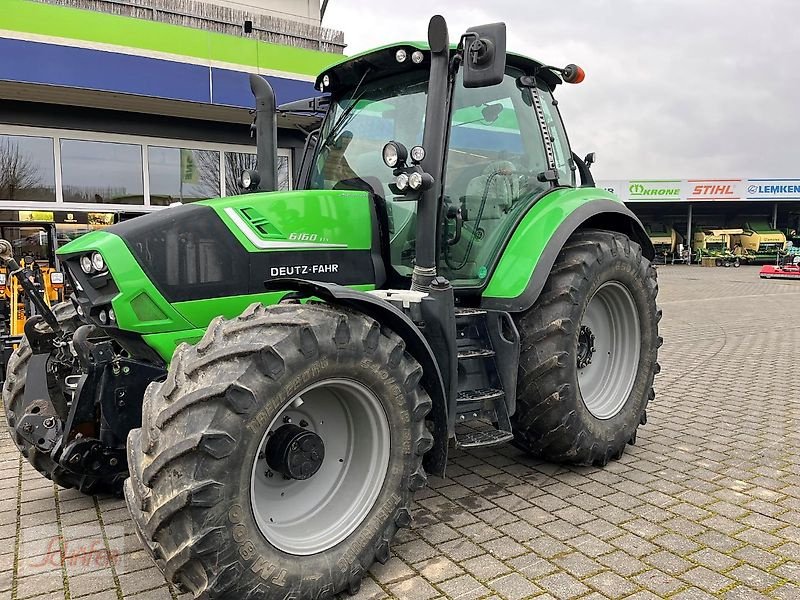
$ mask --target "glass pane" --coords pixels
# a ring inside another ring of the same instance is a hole
[[[566,135],[554,97],[550,92],[540,88],[539,91],[546,120],[553,144],[556,158],[556,163],[559,174],[559,183],[563,185],[575,185],[574,174],[571,167],[571,153]]]
[[[105,214],[89,213],[89,222],[86,224],[57,224],[57,230],[58,242],[59,246],[63,245],[89,232],[100,229],[103,229],[113,224],[113,214]]]
[[[0,226],[0,236],[4,239],[10,241],[14,249],[14,254],[17,259],[24,258],[28,263],[31,257],[37,261],[49,261],[48,251],[48,236],[46,230],[38,226],[26,227]]]
[[[0,135],[0,200],[37,201],[55,202],[55,175],[53,142],[51,138],[5,135]]]
[[[323,128],[311,171],[310,184],[311,189],[349,189],[370,191],[387,200],[388,225],[392,266],[402,275],[410,275],[413,270],[416,238],[415,221],[417,202],[395,197],[388,185],[394,180],[392,170],[383,163],[382,150],[387,141],[394,140],[409,148],[422,143],[428,87],[427,80],[417,71],[375,80],[360,87],[355,99],[349,92],[331,105]]]
[[[241,174],[246,170],[252,170],[256,168],[256,153],[225,152],[225,176],[226,196],[240,195],[246,192],[240,185]],[[290,190],[289,159],[285,156],[278,156],[278,190]]]
[[[148,161],[150,185],[150,204],[157,206],[166,206],[174,202],[191,202],[220,196],[219,152],[215,151],[150,146],[148,150]]]
[[[140,145],[63,139],[61,143],[61,160],[63,195],[64,202],[106,203],[144,205],[143,186],[142,148]]]
[[[549,183],[539,181],[538,175],[546,169],[547,163],[541,131],[536,119],[530,90],[517,85],[517,73],[509,72],[500,84],[481,88],[465,88],[460,75],[454,92],[452,118],[444,188],[445,202],[461,208],[464,219],[461,240],[453,245],[443,245],[442,272],[456,285],[480,285],[486,276],[508,231],[528,206],[530,199],[549,188]]]

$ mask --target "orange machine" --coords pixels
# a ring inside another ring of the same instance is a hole
[[[9,240],[15,248],[15,254],[23,258],[19,263],[28,273],[29,280],[36,285],[49,305],[56,304],[64,299],[64,275],[60,271],[55,252],[57,245],[56,229],[54,223],[42,222],[26,222],[8,221],[0,223],[0,238]],[[0,270],[0,316],[2,320],[5,346],[14,345],[23,334],[26,320],[37,313],[35,307],[30,301],[18,281],[3,266]]]

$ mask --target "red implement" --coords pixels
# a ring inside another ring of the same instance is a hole
[[[782,266],[768,265],[764,265],[761,269],[759,274],[760,278],[771,279],[771,278],[782,279],[795,279],[800,280],[800,265],[786,265]]]

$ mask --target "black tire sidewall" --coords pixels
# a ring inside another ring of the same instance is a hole
[[[402,387],[387,367],[362,357],[341,354],[335,358],[321,356],[318,360],[299,371],[283,385],[265,386],[263,397],[270,398],[253,418],[249,426],[241,427],[238,452],[231,456],[230,464],[243,465],[238,475],[229,476],[226,485],[227,492],[222,505],[227,526],[230,530],[229,542],[236,548],[242,569],[242,589],[251,589],[254,584],[260,583],[273,587],[308,592],[303,581],[286,581],[289,574],[297,573],[290,564],[299,557],[279,551],[266,540],[256,523],[251,502],[251,470],[270,421],[285,407],[287,401],[314,384],[329,379],[341,379],[343,367],[359,382],[367,387],[382,401],[392,437],[388,470],[378,497],[368,516],[349,537],[335,547],[316,556],[303,558],[305,573],[322,575],[319,581],[331,581],[339,578],[348,581],[352,564],[359,559],[371,563],[375,545],[403,499],[398,492],[404,489],[414,463],[411,448],[411,421]],[[267,580],[252,571],[252,566],[263,560],[267,566],[263,573],[271,573]],[[385,402],[386,398],[395,398],[395,402]]]
[[[570,361],[568,368],[569,379],[574,393],[570,394],[571,406],[586,429],[597,439],[608,440],[617,437],[617,443],[626,443],[637,428],[648,401],[648,395],[652,382],[652,366],[657,346],[658,332],[652,317],[656,310],[651,293],[642,274],[642,266],[634,253],[627,255],[619,253],[615,256],[606,255],[579,289],[580,302],[575,305],[571,317],[575,323],[580,323],[590,302],[599,288],[609,282],[619,283],[631,294],[638,314],[641,345],[634,383],[625,402],[613,418],[599,419],[589,411],[581,395],[576,361]],[[573,356],[577,356],[578,335],[581,327],[576,327],[573,336]]]
[[[299,327],[272,347],[283,363],[283,375],[268,378],[256,358],[239,381],[253,393],[257,406],[245,415],[235,413],[222,405],[209,415],[205,431],[225,432],[234,442],[230,453],[223,458],[206,456],[197,461],[188,476],[196,481],[220,482],[221,495],[213,507],[192,510],[191,520],[195,529],[214,529],[216,537],[211,545],[215,550],[214,564],[202,558],[209,576],[214,574],[215,581],[197,582],[197,588],[204,588],[208,598],[250,597],[258,589],[257,597],[323,598],[347,589],[357,589],[365,572],[375,560],[388,558],[389,544],[399,525],[409,526],[412,491],[425,482],[418,443],[424,435],[424,416],[431,402],[419,384],[421,369],[414,359],[406,353],[399,337],[386,330],[382,331],[376,348],[369,353],[361,343],[374,323],[350,313],[351,341],[345,344],[336,343],[327,325],[317,329],[318,348],[312,357],[303,354]],[[383,406],[391,438],[388,469],[378,496],[366,517],[349,536],[332,548],[311,556],[299,556],[285,553],[271,544],[258,527],[251,504],[251,478],[255,460],[266,432],[273,420],[294,397],[315,384],[332,379],[351,379],[371,391]],[[190,569],[185,575],[190,577],[198,572]]]

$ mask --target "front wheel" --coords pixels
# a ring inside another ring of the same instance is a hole
[[[196,347],[182,346],[175,353],[166,382],[151,384],[145,396],[142,428],[130,433],[128,447],[131,475],[124,492],[140,535],[169,580],[202,598],[327,598],[343,591],[357,592],[362,576],[375,560],[388,561],[390,542],[398,528],[410,526],[412,493],[427,481],[420,461],[434,443],[424,421],[432,402],[420,383],[422,371],[398,336],[361,314],[321,305],[286,304],[267,308],[257,304],[233,321],[215,320]]]
[[[646,407],[654,395],[652,388],[654,376],[659,370],[657,354],[662,339],[657,335],[661,313],[655,304],[658,288],[655,269],[642,255],[640,247],[623,234],[602,230],[581,230],[572,235],[560,253],[542,292],[533,307],[517,318],[521,347],[517,408],[513,423],[517,444],[535,455],[554,461],[586,465],[601,465],[621,456],[627,443],[635,443],[637,427],[646,422]]]

